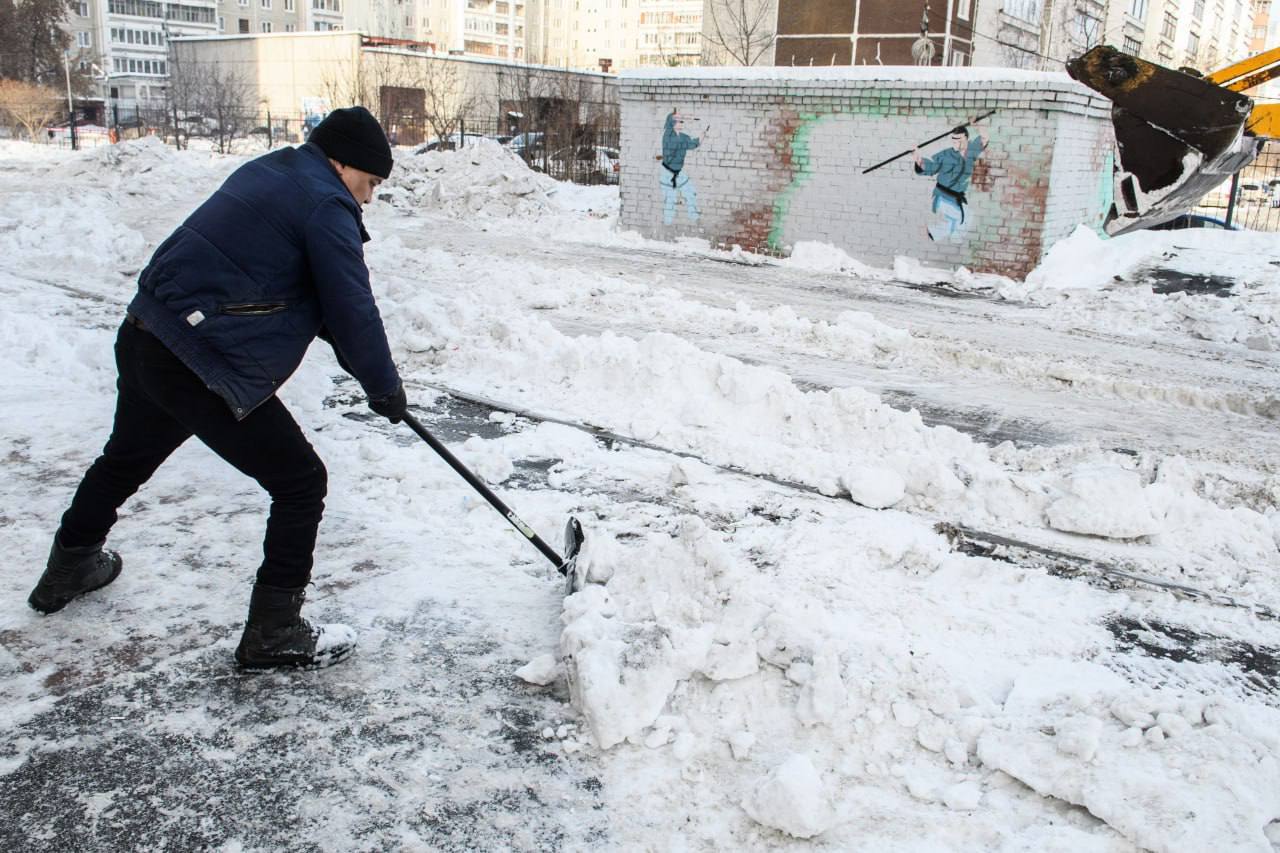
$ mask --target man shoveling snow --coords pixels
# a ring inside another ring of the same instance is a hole
[[[192,435],[268,491],[272,499],[260,565],[236,659],[245,668],[319,667],[338,662],[355,650],[355,632],[345,625],[312,625],[300,615],[327,488],[326,469],[276,392],[295,370],[317,335],[330,342],[342,365],[361,383],[373,411],[398,423],[406,413],[406,397],[371,290],[361,244],[369,239],[360,211],[393,166],[390,145],[376,119],[362,107],[335,110],[313,131],[306,145],[274,151],[241,167],[158,248],[144,271],[117,338],[118,395],[113,430],[102,454],[88,470],[57,530],[46,570],[28,600],[34,609],[51,614],[78,596],[110,584],[123,568],[120,555],[102,548],[120,506]]]

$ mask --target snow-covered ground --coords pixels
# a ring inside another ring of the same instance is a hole
[[[616,232],[617,188],[576,188],[535,174],[494,146],[403,158],[366,213],[368,259],[396,358],[426,419],[549,540],[573,513],[588,530],[581,566],[590,583],[566,599],[550,565],[407,431],[367,417],[358,391],[320,344],[282,393],[331,471],[310,613],[343,618],[362,633],[353,661],[323,673],[241,677],[230,664],[266,512],[256,488],[195,443],[182,449],[126,507],[110,541],[127,563],[117,583],[45,619],[25,607],[58,516],[109,430],[115,382],[110,343],[150,250],[244,158],[175,151],[146,140],[77,153],[0,142],[0,348],[7,370],[0,392],[0,541],[10,558],[0,605],[0,772],[6,780],[0,835],[10,850],[120,845],[180,849],[459,849],[1280,850],[1280,509],[1280,247],[1272,234],[1155,231],[1104,242],[1083,229],[1055,247],[1026,282],[923,267],[909,257],[875,270],[829,246],[804,245],[782,262]],[[972,548],[1000,538],[1035,550]]]

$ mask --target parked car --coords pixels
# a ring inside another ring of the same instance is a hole
[[[449,151],[456,150],[460,147],[468,147],[476,144],[481,139],[489,138],[481,134],[466,133],[466,134],[453,133],[443,139],[438,137],[420,145],[413,150],[413,154],[419,154],[436,151]]]
[[[1148,230],[1177,230],[1197,228],[1240,230],[1234,224],[1228,225],[1224,220],[1200,214],[1186,213],[1166,222],[1153,226]]]
[[[1263,183],[1256,181],[1243,181],[1239,182],[1238,199],[1239,204],[1262,204],[1268,201],[1269,197],[1269,192]]]
[[[547,155],[544,162],[530,163],[533,168],[544,171],[556,178],[586,184],[615,184],[619,182],[620,168],[620,152],[616,149],[599,146],[579,146],[575,148],[563,148]]]
[[[505,145],[511,152],[519,156],[532,165],[535,160],[539,160],[545,158],[545,138],[542,132],[523,132],[513,135]]]

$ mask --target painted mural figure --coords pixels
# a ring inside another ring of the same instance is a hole
[[[663,170],[661,178],[664,195],[663,221],[667,226],[674,223],[678,198],[683,198],[689,222],[697,222],[699,217],[696,189],[684,171],[686,153],[699,147],[703,138],[695,138],[683,132],[684,119],[673,109],[666,119],[663,133],[661,163]]]
[[[932,198],[932,210],[936,218],[927,228],[929,239],[936,241],[957,238],[965,223],[965,206],[968,201],[965,194],[976,163],[987,146],[987,140],[980,136],[970,137],[968,128],[961,126],[950,135],[950,147],[942,150],[930,158],[925,158],[914,149],[914,173],[937,177]]]

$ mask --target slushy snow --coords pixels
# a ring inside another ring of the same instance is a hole
[[[497,536],[492,511],[449,472],[423,473],[419,448],[384,441],[322,403],[352,389],[320,346],[282,393],[342,483],[330,511],[347,532],[412,558],[425,525],[453,525],[490,549],[432,555],[433,575],[404,570],[347,590],[362,629],[427,597],[494,598],[530,643],[518,680],[565,691],[582,733],[547,731],[564,752],[598,762],[617,849],[734,849],[823,845],[828,849],[1274,850],[1280,834],[1280,726],[1273,690],[1212,655],[1181,664],[1120,649],[1115,624],[1145,624],[1144,643],[1168,639],[1151,622],[1277,649],[1280,627],[1248,612],[1143,589],[1111,590],[989,555],[958,553],[935,527],[942,522],[995,531],[1137,567],[1150,576],[1280,608],[1280,481],[1272,461],[1121,452],[1085,439],[1056,445],[986,444],[853,385],[817,389],[795,381],[783,364],[749,363],[697,345],[693,335],[758,337],[815,357],[963,372],[976,365],[1034,385],[1072,382],[1091,393],[1219,409],[1225,418],[1274,418],[1275,398],[1138,376],[1114,376],[1059,357],[1007,358],[968,341],[932,337],[860,310],[822,320],[798,305],[758,302],[745,284],[726,302],[694,299],[647,271],[655,253],[671,266],[708,248],[657,244],[614,231],[617,189],[582,191],[537,175],[497,146],[400,158],[366,215],[374,289],[408,387],[424,399],[446,386],[574,423],[594,425],[668,452],[600,441],[575,427],[495,414],[496,438],[471,437],[453,449],[489,483],[506,489],[519,462],[542,462],[549,489],[516,487],[526,522],[553,532],[569,511],[587,516],[580,589],[548,617],[548,587],[521,538]],[[7,458],[65,460],[54,476],[8,479],[3,550],[34,566],[73,484],[108,429],[114,393],[113,333],[151,249],[244,158],[172,151],[147,140],[72,155],[0,141],[7,206],[0,210],[0,342],[9,372],[1,397]],[[873,288],[914,278],[1060,312],[1092,332],[1128,331],[1232,347],[1242,357],[1275,359],[1280,298],[1272,235],[1180,233],[1100,239],[1077,231],[1024,282],[900,262],[877,271],[833,248],[804,244],[778,266]],[[190,549],[226,546],[213,527],[177,543],[164,530],[180,511],[159,500],[120,523],[111,543],[162,566]],[[1160,296],[1136,281],[1153,261],[1236,277],[1236,296]],[[106,595],[98,613],[113,634],[141,618],[183,618],[194,590],[175,603],[159,588],[126,576],[133,613]],[[23,667],[35,643],[0,651],[9,731],[53,701]],[[35,632],[22,603],[33,576],[10,572],[0,624],[7,637]],[[150,489],[189,491],[183,472],[211,461],[184,448]],[[558,324],[587,315],[605,324],[643,317],[665,329],[642,334]],[[569,262],[511,250],[530,234],[556,236]],[[642,273],[596,263],[603,249],[634,253]],[[525,567],[494,590],[491,561]],[[233,539],[249,549],[259,530],[251,516]],[[251,489],[227,471],[210,491]],[[241,617],[234,601],[215,614],[229,622]],[[332,826],[339,847],[351,827]]]

